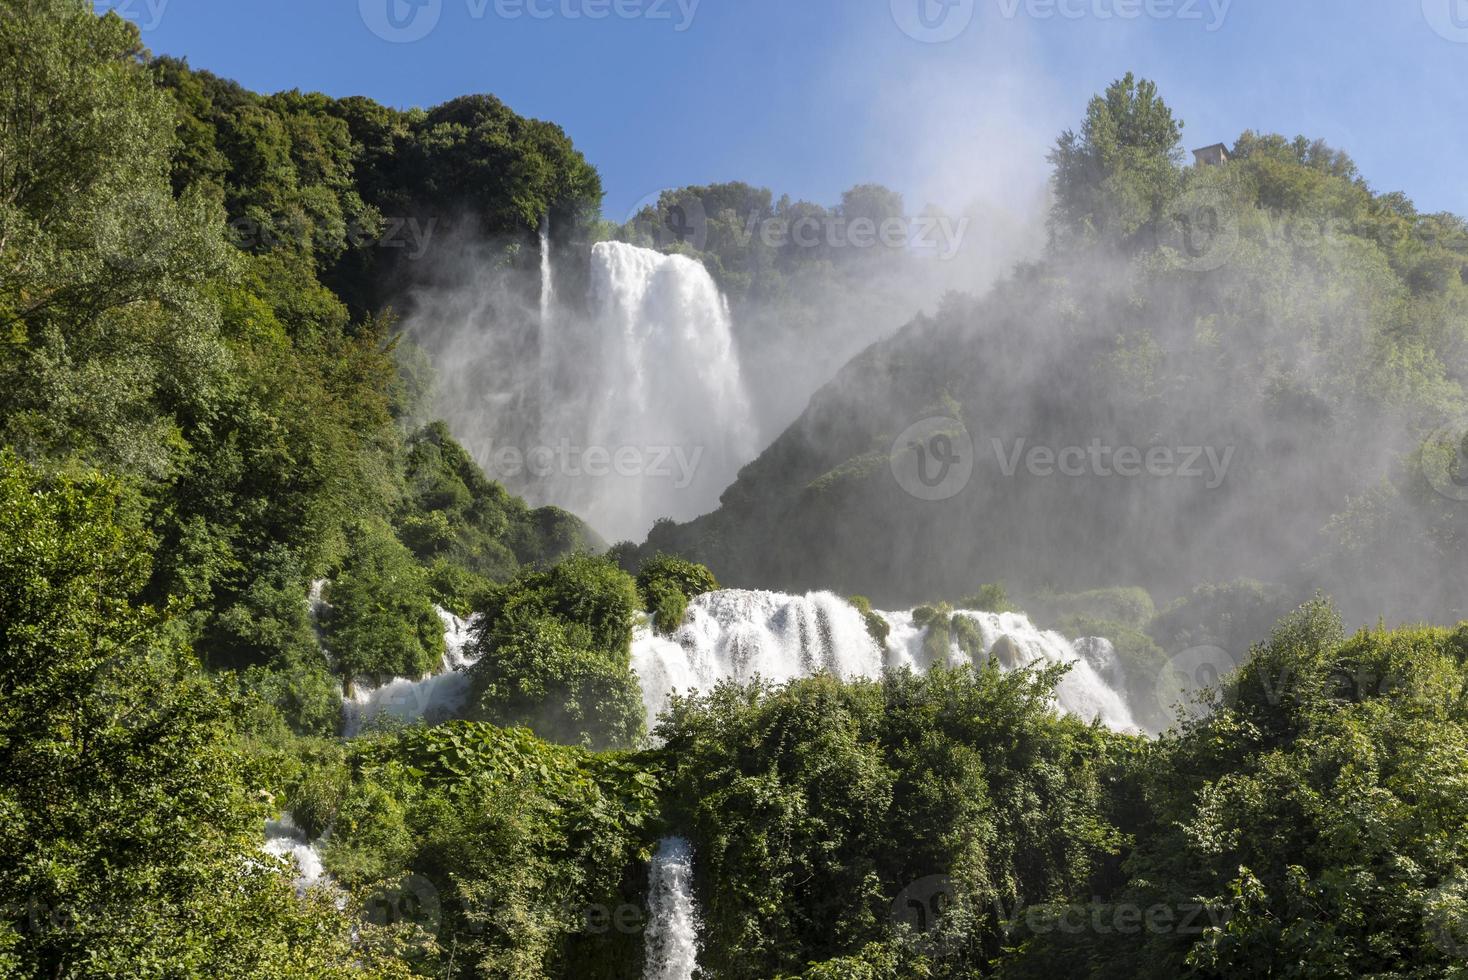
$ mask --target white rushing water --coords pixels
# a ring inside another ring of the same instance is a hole
[[[276,857],[294,859],[297,869],[294,885],[300,893],[323,882],[326,877],[317,843],[308,840],[307,835],[294,822],[291,813],[283,813],[279,819],[266,822],[264,851]]]
[[[406,724],[425,721],[431,724],[449,720],[460,715],[467,701],[469,685],[465,670],[475,662],[466,649],[473,620],[463,620],[440,608],[438,612],[445,626],[445,652],[439,672],[425,678],[399,678],[374,689],[362,682],[355,683],[353,696],[343,702],[343,735],[354,738],[374,721],[389,719]]]
[[[540,366],[540,393],[542,399],[553,397],[553,373],[556,354],[556,338],[554,330],[555,289],[550,237],[550,218],[548,214],[543,218],[539,234],[540,266],[539,338],[538,343]]]
[[[616,242],[602,242],[592,247],[591,296],[595,316],[583,336],[565,342],[565,357],[576,359],[560,373],[587,386],[574,410],[584,426],[582,445],[624,456],[605,477],[581,481],[585,507],[576,511],[611,540],[641,538],[659,517],[688,520],[710,509],[758,449],[734,340],[728,304],[701,262]],[[590,404],[585,404],[584,392],[596,392]],[[589,476],[590,458],[581,469]]]
[[[645,940],[644,980],[691,980],[696,967],[698,915],[692,890],[693,858],[691,845],[683,838],[671,837],[661,841],[651,863],[649,874],[649,914]]]
[[[512,289],[493,267],[472,285],[419,294],[409,330],[432,353],[440,377],[435,408],[490,476],[536,505],[555,504],[585,519],[608,540],[642,540],[658,517],[689,520],[716,507],[721,493],[762,447],[737,350],[729,304],[701,262],[618,242],[599,242],[590,249],[585,276],[569,277],[585,290],[575,295],[560,283],[566,255],[556,253],[548,219],[539,228],[539,297]]]
[[[915,624],[912,612],[880,613],[891,629],[884,649],[872,638],[860,613],[842,598],[825,591],[798,596],[767,592],[732,590],[704,594],[691,602],[683,623],[671,638],[658,635],[649,627],[639,627],[634,640],[633,664],[639,678],[650,728],[673,692],[708,691],[723,679],[745,682],[758,676],[776,683],[824,672],[846,679],[880,676],[884,667],[924,670],[930,665],[924,649],[927,630]],[[1106,640],[1086,639],[1073,644],[1058,633],[1039,630],[1022,614],[959,611],[956,615],[972,621],[982,639],[983,654],[973,660],[996,659],[1004,670],[1061,663],[1074,665],[1057,686],[1057,705],[1067,713],[1120,730],[1139,730],[1119,691],[1120,665]],[[951,639],[947,653],[950,665],[973,662]],[[1097,669],[1111,672],[1110,684]]]

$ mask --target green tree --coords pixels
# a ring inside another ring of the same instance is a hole
[[[1128,244],[1141,229],[1162,217],[1163,206],[1175,195],[1179,182],[1181,124],[1158,94],[1156,83],[1127,74],[1090,102],[1080,133],[1066,130],[1051,153],[1055,199],[1051,219],[1053,232],[1060,241],[1103,239],[1115,244]]]
[[[356,530],[341,571],[326,589],[325,641],[336,670],[344,677],[370,676],[377,679],[424,676],[438,667],[445,652],[443,624],[429,597],[429,586],[426,572],[384,524],[365,524]]]
[[[0,741],[0,883],[9,897],[0,920],[0,962],[8,975],[96,977],[158,973],[229,976],[346,976],[359,956],[349,942],[351,923],[326,901],[298,902],[285,875],[258,851],[266,812],[247,782],[226,705],[166,627],[166,616],[135,601],[148,575],[146,540],[135,504],[114,481],[95,476],[48,480],[6,451],[0,453]]]
[[[634,581],[607,559],[576,555],[545,571],[522,571],[513,582],[490,591],[474,641],[480,659],[469,673],[475,702],[480,716],[499,725],[527,725],[545,738],[600,747],[630,746],[638,740],[644,724],[640,689],[631,668],[630,640],[639,602]]]
[[[674,556],[658,554],[643,562],[637,576],[637,587],[644,609],[653,614],[656,628],[665,634],[672,634],[681,623],[689,601],[700,595],[719,589],[718,581],[706,567]]]

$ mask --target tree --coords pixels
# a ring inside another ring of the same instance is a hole
[[[633,622],[639,603],[635,582],[608,559],[574,555],[547,571],[523,570],[512,582],[492,590],[485,603],[474,643],[480,658],[469,674],[479,716],[496,724],[529,726],[543,737],[598,747],[632,746],[642,733],[643,713],[640,689],[631,668],[630,648]]]
[[[637,576],[637,587],[645,610],[652,612],[657,629],[666,634],[672,634],[681,623],[689,601],[700,595],[719,589],[718,581],[706,567],[675,556],[659,554],[643,563]]]
[[[1175,119],[1153,82],[1128,74],[1090,102],[1080,134],[1066,130],[1049,156],[1054,169],[1052,184],[1055,195],[1051,218],[1052,235],[1059,242],[1100,239],[1116,244],[1127,244],[1138,231],[1162,217],[1163,207],[1177,192],[1182,123]]]
[[[430,601],[427,574],[384,524],[370,523],[356,528],[348,555],[336,579],[327,587],[326,644],[337,671],[347,678],[366,675],[376,678],[424,676],[440,665],[445,650],[442,622]]]
[[[326,901],[298,903],[286,876],[256,849],[266,811],[245,780],[227,705],[169,629],[166,615],[135,601],[148,573],[146,541],[135,503],[115,481],[95,475],[51,479],[0,450],[0,886],[8,897],[0,921],[0,969],[8,975],[100,977],[174,971],[189,975],[346,976],[358,954],[350,945],[351,923]]]

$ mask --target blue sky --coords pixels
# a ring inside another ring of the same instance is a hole
[[[1188,147],[1233,140],[1245,128],[1321,137],[1349,151],[1377,190],[1406,190],[1424,210],[1468,211],[1468,0],[328,0],[102,0],[142,26],[146,45],[264,92],[297,87],[340,96],[360,93],[397,107],[428,106],[468,92],[492,92],[519,112],[560,123],[604,177],[607,216],[621,219],[637,202],[665,187],[737,178],[826,204],[856,182],[880,182],[905,192],[912,207],[970,197],[1000,201],[1036,189],[1045,176],[1044,152],[1061,129],[1077,124],[1088,98],[1128,70],[1155,79],[1185,126]]]

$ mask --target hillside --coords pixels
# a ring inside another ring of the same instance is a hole
[[[718,511],[685,525],[660,524],[644,548],[677,551],[711,566],[728,582],[794,589],[832,587],[894,604],[970,594],[979,582],[1003,580],[1022,593],[1131,584],[1169,599],[1198,585],[1246,577],[1281,584],[1302,597],[1325,587],[1363,620],[1461,617],[1465,516],[1455,497],[1468,375],[1468,232],[1458,216],[1418,214],[1402,194],[1374,194],[1346,155],[1318,143],[1245,133],[1223,166],[1181,168],[1175,129],[1146,147],[1096,145],[1145,109],[1145,99],[1120,82],[1087,121],[1089,135],[1067,136],[1055,153],[1055,204],[1048,253],[981,297],[951,295],[936,316],[919,318],[858,356],[812,398],[806,411],[725,491]],[[927,489],[916,476],[919,450],[937,478],[945,447],[952,458],[946,481]],[[1384,583],[1376,572],[1383,562],[1412,571]]]

